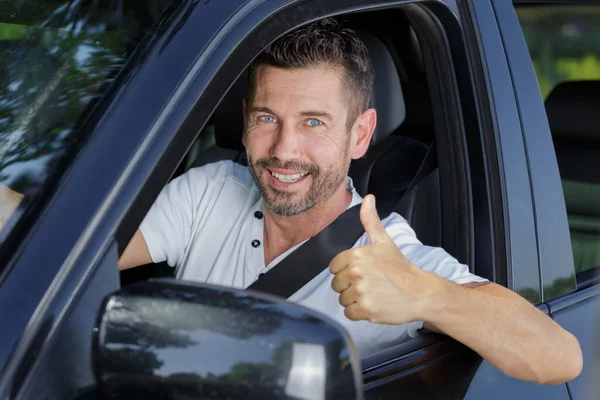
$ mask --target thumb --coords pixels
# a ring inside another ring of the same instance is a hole
[[[360,216],[361,222],[372,244],[385,242],[389,242],[390,239],[379,217],[375,204],[375,198],[372,194],[368,194],[363,200],[360,211]]]

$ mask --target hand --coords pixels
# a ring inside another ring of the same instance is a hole
[[[340,304],[345,307],[344,313],[350,320],[367,320],[374,323],[391,324],[400,324],[423,319],[425,303],[440,283],[437,276],[423,271],[412,264],[404,255],[388,235],[376,211],[374,195],[367,195],[362,202],[360,213],[361,222],[372,244],[347,250],[340,253],[331,261],[330,270],[335,276],[332,283],[333,289],[340,294],[339,299]]]
[[[0,228],[1,230],[4,224],[10,217],[17,208],[22,200],[23,199],[23,195],[12,190],[3,184],[0,183]]]

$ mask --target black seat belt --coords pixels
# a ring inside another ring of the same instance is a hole
[[[249,290],[254,290],[279,296],[284,298],[288,298],[328,267],[330,263],[337,254],[352,247],[364,233],[364,229],[360,220],[360,203],[348,209],[329,225],[290,254],[248,287]],[[435,143],[431,142],[422,163],[399,203],[422,180],[437,168]],[[388,216],[380,213],[380,219]]]

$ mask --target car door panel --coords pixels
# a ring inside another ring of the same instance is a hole
[[[414,399],[466,399],[470,400],[487,399],[497,400],[510,399],[534,399],[567,400],[569,395],[566,385],[541,385],[516,379],[505,374],[467,347],[451,339],[435,335],[439,341],[426,345],[418,350],[394,357],[387,355],[392,361],[368,368],[365,372],[365,399],[409,398]],[[538,308],[545,313],[549,312],[547,306],[542,304]]]
[[[589,400],[597,398],[600,387],[598,380],[600,373],[600,318],[600,285],[596,285],[580,291],[549,302],[554,320],[577,337],[582,348],[584,361],[584,368],[580,376],[567,383],[573,400]]]
[[[441,342],[420,350],[409,356],[414,360],[393,363],[366,374],[365,398],[371,400],[404,398],[415,399],[463,399],[472,382],[473,377],[481,363],[481,358],[475,353],[466,347],[450,339],[446,339]],[[412,361],[415,365],[407,370],[403,370],[404,363]],[[434,359],[428,360],[433,355]]]
[[[91,275],[80,288],[78,296],[72,300],[73,309],[67,310],[67,318],[59,324],[55,333],[48,338],[40,338],[44,343],[30,374],[22,385],[22,389],[16,399],[30,399],[37,398],[49,400],[58,400],[88,398],[95,392],[95,379],[90,368],[92,364],[92,339],[98,311],[105,296],[119,288],[118,270],[115,268],[118,256],[116,243],[113,242],[98,262]]]
[[[506,255],[507,265],[500,267],[505,267],[507,278],[507,287],[525,297],[533,303],[537,304],[541,302],[540,278],[534,216],[532,210],[532,197],[529,178],[527,173],[528,167],[520,121],[518,106],[516,102],[512,79],[504,51],[504,45],[499,32],[495,14],[491,3],[487,1],[467,1],[466,8],[470,12],[478,33],[478,39],[490,102],[495,121],[495,137],[485,138],[496,142],[496,154],[490,154],[488,163],[497,163],[499,169],[503,210],[496,211],[503,220],[506,227]],[[492,135],[492,132],[484,132],[484,135]]]

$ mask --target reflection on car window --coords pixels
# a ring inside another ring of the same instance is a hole
[[[579,274],[600,266],[600,173],[600,131],[596,121],[600,106],[600,6],[582,6],[545,5],[541,6],[518,7],[517,11],[536,71],[539,86],[546,103],[546,108],[561,177],[568,217],[575,270]]]
[[[106,90],[142,38],[155,23],[167,1],[161,0],[137,2],[81,1],[32,1],[13,0],[4,2],[0,18],[0,226],[7,231],[9,223],[13,225],[48,178],[58,175],[58,162],[77,138],[77,130],[95,103]]]

